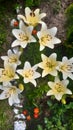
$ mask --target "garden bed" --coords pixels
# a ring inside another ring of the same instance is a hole
[[[72,130],[73,128],[73,95],[66,98],[65,98],[59,102],[52,96],[53,97],[46,97],[46,94],[48,90],[47,80],[53,80],[52,76],[47,76],[49,77],[44,77],[43,79],[39,78],[39,81],[37,78],[38,87],[35,88],[29,83],[25,85],[23,95],[26,95],[21,97],[23,100],[23,108],[20,110],[22,114],[26,110],[27,110],[27,114],[26,115],[24,114],[26,118],[25,121],[27,125],[26,130]],[[58,54],[58,59],[59,59],[66,55],[68,56],[68,52],[71,46],[66,44],[67,34],[67,29],[66,24],[67,18],[65,14],[66,9],[73,3],[72,0],[64,0],[60,1],[56,0],[48,0],[42,1],[40,0],[40,4],[39,4],[36,6],[31,6],[29,7],[33,9],[40,8],[41,12],[45,12],[47,14],[45,18],[42,20],[47,24],[48,28],[57,27],[58,31],[57,32],[56,38],[57,36],[60,40],[61,38],[61,44],[54,46],[56,47],[52,50],[49,50],[49,53],[47,47],[46,50],[42,52],[45,53],[47,55],[49,55],[54,52]],[[10,24],[12,19],[14,18],[16,19],[17,18],[16,7],[17,5],[21,5],[23,7],[20,12],[23,14],[25,13],[23,12],[25,7],[25,1],[20,0],[15,2],[14,0],[11,1],[0,1],[0,26],[0,56],[5,55],[7,54],[7,50],[11,48],[11,44],[14,39],[15,39],[12,34],[12,30],[13,28]],[[7,101],[6,100],[4,101],[0,101],[0,129],[3,130],[13,130],[14,114],[13,109],[14,108],[9,106]],[[21,60],[23,61],[29,60],[33,66],[34,62],[36,64],[41,61],[40,54],[42,53],[38,52],[39,47],[34,43],[35,45],[30,46],[30,45],[23,51],[23,55],[21,56]],[[39,110],[39,115],[38,117],[34,116],[34,108],[38,108]],[[69,58],[73,56],[73,48],[71,48],[71,52],[69,56]],[[1,58],[0,61],[0,67],[3,67],[3,62]],[[69,88],[71,87],[72,93],[73,91],[72,84],[73,84],[71,80]],[[25,62],[23,62],[21,66],[22,67],[24,63]],[[37,70],[41,72],[41,70],[39,69]],[[30,118],[27,118],[27,116],[30,116]],[[19,79],[22,80],[22,79],[23,78]],[[23,4],[24,2],[24,5],[21,4]],[[71,41],[72,42],[73,44],[73,41]],[[63,45],[65,44],[66,46]],[[24,58],[23,56],[24,54]],[[30,89],[29,87],[30,85]]]

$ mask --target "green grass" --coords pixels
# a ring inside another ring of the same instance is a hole
[[[4,101],[0,101],[0,130],[12,130],[13,125],[12,127],[13,124],[12,120],[13,122],[13,112],[11,108],[7,102],[7,100],[2,100]]]

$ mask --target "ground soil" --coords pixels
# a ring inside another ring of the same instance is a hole
[[[46,3],[45,0],[42,2],[41,3],[40,7],[42,11],[42,12],[46,12],[47,16],[46,15],[45,21],[47,24],[49,29],[50,28],[56,26],[58,29],[57,35],[59,39],[60,38],[62,41],[62,42],[66,39],[66,35],[65,24],[66,19],[65,12],[66,8],[72,3],[73,3],[73,0],[61,0],[60,7],[58,10],[58,12],[55,12],[55,7],[56,7],[60,6],[58,4],[58,0],[52,0],[52,2],[49,2],[49,0],[46,0]]]

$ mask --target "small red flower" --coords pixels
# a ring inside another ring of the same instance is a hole
[[[27,118],[26,119],[29,121],[31,120],[31,116],[29,115],[25,117]]]
[[[35,108],[34,109],[34,114],[38,114],[39,112],[39,108],[37,107]]]
[[[25,109],[23,112],[24,115],[27,115],[28,113],[27,109],[26,111]]]
[[[32,32],[33,35],[36,35],[37,34],[37,30],[35,28]]]
[[[34,114],[34,118],[37,119],[39,116],[39,114]]]
[[[14,25],[15,27],[19,25],[20,24],[16,21],[15,20]]]

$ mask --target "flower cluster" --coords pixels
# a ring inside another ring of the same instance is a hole
[[[40,113],[40,111],[38,107],[35,107],[33,110],[33,118],[35,119],[37,119],[39,117]],[[29,114],[28,110],[24,110],[22,113],[26,116],[26,120],[29,121],[32,119],[31,115]]]
[[[9,105],[11,105],[11,106],[16,103],[20,103],[19,94],[24,90],[23,86],[19,88],[19,84],[15,84],[15,83],[20,77],[20,75],[23,79],[24,83],[30,83],[34,85],[35,87],[37,86],[37,82],[36,79],[40,77],[44,77],[50,75],[54,77],[54,81],[48,81],[48,86],[52,89],[48,91],[46,95],[49,96],[54,95],[57,100],[59,101],[61,100],[63,95],[66,94],[72,94],[71,90],[68,89],[67,86],[69,84],[69,80],[66,78],[69,78],[73,80],[73,57],[69,59],[65,56],[62,59],[62,61],[58,61],[57,58],[57,54],[55,53],[53,53],[49,56],[44,55],[46,54],[41,54],[41,59],[43,60],[39,63],[32,66],[31,67],[31,63],[29,61],[25,61],[24,66],[23,68],[19,68],[17,67],[21,64],[20,57],[22,55],[22,51],[19,50],[24,49],[30,44],[37,43],[37,47],[38,45],[40,49],[38,50],[40,51],[44,50],[46,48],[53,49],[55,46],[55,44],[60,44],[61,42],[61,40],[56,37],[57,30],[56,26],[50,29],[49,30],[45,22],[42,21],[42,17],[43,18],[47,15],[44,13],[40,13],[40,11],[41,10],[37,9],[34,11],[32,10],[28,7],[26,7],[25,10],[25,16],[18,14],[17,19],[18,17],[19,28],[14,29],[13,28],[12,33],[16,39],[12,42],[11,46],[12,48],[8,50],[7,55],[8,56],[1,56],[1,58],[4,62],[4,67],[2,68],[0,68],[0,83],[1,81],[0,89],[4,91],[0,94],[0,100],[8,98]],[[40,74],[37,70],[38,67],[42,69],[42,74]],[[34,29],[36,28],[38,24],[40,24],[40,28],[38,30]],[[61,71],[62,75],[61,80],[59,74]],[[33,35],[35,34],[36,36]]]

